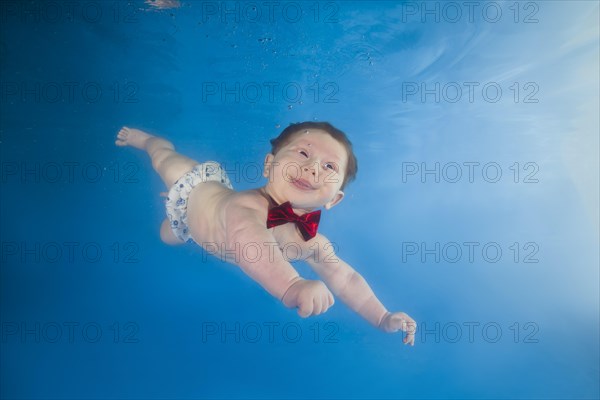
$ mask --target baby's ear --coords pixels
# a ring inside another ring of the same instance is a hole
[[[263,170],[263,177],[268,178],[269,176],[270,169],[272,165],[272,162],[274,158],[274,155],[270,153],[268,154],[267,154],[264,161]]]
[[[343,191],[339,190],[331,201],[325,204],[324,207],[327,211],[328,210],[332,208],[336,205],[340,203],[343,199],[345,195]]]

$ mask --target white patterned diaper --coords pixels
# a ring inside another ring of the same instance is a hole
[[[170,226],[174,234],[184,242],[189,242],[193,241],[188,231],[187,206],[189,194],[196,185],[200,183],[212,181],[219,182],[228,188],[233,189],[229,179],[226,173],[221,167],[219,163],[212,161],[208,161],[197,165],[190,171],[177,180],[170,189],[165,203],[167,216],[170,222]]]

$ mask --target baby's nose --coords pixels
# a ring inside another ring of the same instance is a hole
[[[304,172],[311,173],[314,175],[316,175],[316,170],[313,165],[309,165],[311,166],[305,166],[304,168]]]

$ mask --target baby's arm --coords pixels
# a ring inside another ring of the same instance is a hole
[[[414,334],[416,330],[416,324],[414,320],[404,313],[392,313],[388,311],[376,296],[364,278],[349,265],[339,258],[333,251],[333,246],[324,236],[319,234],[315,239],[320,250],[305,260],[319,275],[335,295],[339,298],[353,310],[375,326],[387,332],[394,332],[400,329],[408,333],[403,343],[414,344]],[[315,248],[316,244],[310,247]]]
[[[262,286],[265,290],[291,308],[297,307],[299,316],[305,317],[325,312],[333,303],[333,297],[330,291],[321,281],[304,280],[283,256],[271,231],[267,230],[265,222],[260,217],[260,212],[254,208],[238,203],[229,205],[226,211],[225,225],[227,248],[234,249],[243,249],[248,243],[259,249],[256,257],[248,258],[242,255],[236,263],[245,273]]]

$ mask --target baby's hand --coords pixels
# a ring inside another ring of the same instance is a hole
[[[386,332],[391,333],[400,330],[407,332],[407,334],[403,341],[405,344],[409,344],[414,347],[414,338],[416,331],[416,322],[410,317],[406,314],[401,312],[397,312],[395,313],[388,313],[380,323],[380,328]]]
[[[293,284],[287,291],[282,300],[285,306],[292,308],[297,307],[299,316],[305,318],[312,315],[316,315],[324,313],[330,307],[335,303],[332,294],[323,282],[316,280],[307,280],[301,279]]]

